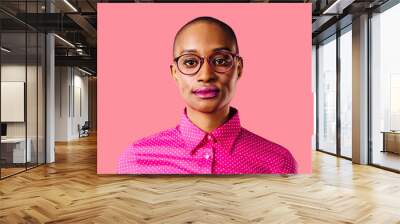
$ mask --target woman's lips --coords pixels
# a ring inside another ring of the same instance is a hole
[[[219,89],[215,87],[202,87],[193,91],[194,94],[198,97],[204,99],[209,99],[213,98],[217,96],[219,92]]]

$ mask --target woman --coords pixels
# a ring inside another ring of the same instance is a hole
[[[185,24],[176,34],[173,47],[173,62],[170,67],[172,77],[176,82],[180,93],[186,105],[178,126],[142,139],[130,145],[120,157],[118,165],[118,173],[123,174],[253,174],[262,173],[285,174],[297,173],[297,163],[289,151],[283,147],[259,136],[241,127],[238,110],[229,105],[236,91],[236,85],[242,74],[243,66],[243,60],[239,55],[239,50],[236,35],[230,26],[220,20],[210,17],[199,17]]]

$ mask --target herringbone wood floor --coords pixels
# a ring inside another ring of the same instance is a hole
[[[94,136],[66,144],[56,144],[56,163],[40,167],[4,180],[0,181],[0,223],[211,223],[215,224],[224,223],[383,223],[400,223],[400,175],[372,167],[355,165],[348,161],[318,152],[313,153],[313,174],[286,177],[266,175],[220,176],[138,176],[96,175],[96,140]]]

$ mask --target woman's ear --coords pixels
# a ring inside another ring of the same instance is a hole
[[[176,69],[174,65],[172,63],[170,66],[170,70],[172,78],[177,82],[176,73]]]
[[[241,77],[243,69],[243,60],[240,56],[239,60],[238,69],[238,79]]]

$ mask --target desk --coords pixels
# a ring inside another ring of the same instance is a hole
[[[31,146],[32,142],[30,138],[27,138],[27,149],[25,154],[25,138],[7,138],[5,139],[1,139],[2,151],[1,153],[3,158],[5,158],[7,162],[12,163],[20,163],[31,162]]]
[[[396,131],[398,132],[386,131],[388,132],[380,132],[383,133],[383,151],[381,152],[391,152],[395,153],[400,154],[400,132]]]

